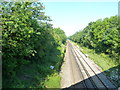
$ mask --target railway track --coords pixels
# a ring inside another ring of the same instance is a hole
[[[70,71],[71,79],[71,85],[67,87],[62,88],[64,89],[69,88],[78,88],[87,90],[91,89],[96,90],[117,90],[116,86],[106,77],[98,66],[92,61],[88,58],[75,46],[69,41],[67,43],[68,49],[67,47],[68,51],[68,55],[70,56],[68,56],[70,60],[70,68],[68,68],[72,71]]]

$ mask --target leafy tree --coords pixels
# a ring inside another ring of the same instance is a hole
[[[108,55],[117,59],[115,60],[119,60],[119,50],[120,52],[119,43],[120,43],[119,40],[119,29],[117,19],[119,17],[115,16],[113,16],[109,18],[106,18],[103,20],[100,19],[95,22],[90,22],[82,31],[78,32],[71,36],[70,35],[70,39],[76,42],[81,44],[82,45],[86,47],[91,48],[95,50],[97,52],[108,54],[110,54]]]
[[[47,62],[44,59],[51,50],[56,46],[60,46],[60,44],[64,43],[66,39],[65,33],[59,28],[60,29],[55,29],[51,26],[53,25],[48,23],[48,21],[50,21],[50,18],[47,16],[45,16],[43,11],[44,7],[43,7],[42,3],[38,2],[1,2],[0,4],[2,8],[2,14],[1,12],[2,20],[2,45],[3,63],[3,87],[6,87],[6,83],[9,82],[8,85],[9,88],[11,84],[9,84],[13,82],[16,75],[20,67],[26,64],[29,64],[33,62],[41,62],[39,63]]]

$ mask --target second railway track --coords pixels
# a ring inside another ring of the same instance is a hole
[[[103,74],[98,66],[94,64],[94,62],[87,58],[83,53],[79,51],[79,49],[75,46],[69,41],[67,42],[68,46],[67,44],[69,51],[68,49],[69,53],[69,56],[71,60],[70,59],[71,69],[70,67],[71,71],[71,86],[66,88],[74,88],[89,89],[87,90],[91,89],[98,90],[98,89],[107,90],[111,89],[111,90],[115,89],[114,90],[116,89],[117,90],[114,84],[109,81],[111,80],[108,80],[106,76]]]

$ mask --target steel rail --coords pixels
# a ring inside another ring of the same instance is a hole
[[[102,75],[104,74],[101,72],[98,74],[97,75],[94,69],[93,71],[93,69],[85,59],[82,55],[80,55],[80,52],[78,52],[77,48],[74,46],[79,54],[84,60],[89,66],[91,69],[96,75],[99,79],[105,86],[107,89],[116,89],[116,85],[115,87],[114,85],[111,81],[110,83],[110,80],[106,79],[108,78],[104,76],[106,75]],[[82,52],[82,54],[83,54],[83,53]],[[98,68],[98,70],[99,70],[99,69]]]
[[[110,83],[111,82],[105,83],[103,79],[104,79],[104,76],[102,76],[103,78],[100,77],[100,75],[96,74],[94,70],[93,69],[85,59],[80,53],[81,52],[78,52],[78,51],[76,47],[69,42],[70,43],[74,53],[75,53],[81,64],[85,70],[87,75],[89,75],[87,76],[91,78],[88,79],[90,79],[92,84],[96,87],[95,88],[97,87],[98,90],[100,88],[98,87],[97,86],[94,81],[91,77],[89,73],[88,72],[83,64],[77,54],[78,53],[79,53],[80,57],[81,55],[81,58],[85,61],[83,62],[87,62],[86,63],[90,69],[94,72],[95,76],[99,79],[106,89],[107,89],[111,88],[109,89],[115,88],[113,89],[117,88],[113,85],[108,83]]]

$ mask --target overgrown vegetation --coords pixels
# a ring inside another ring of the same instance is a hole
[[[45,85],[47,77],[51,76],[51,77],[56,73],[57,77],[59,77],[59,70],[64,54],[65,49],[64,46],[66,40],[66,36],[64,32],[64,31],[59,28],[53,28],[51,23],[50,25],[49,21],[52,20],[47,16],[45,16],[43,11],[44,9],[42,3],[38,2],[2,2],[0,4],[2,8],[1,18],[2,24],[2,47],[3,71],[2,75],[3,77],[3,88],[43,88],[47,87]],[[60,79],[59,78],[55,80],[53,82],[57,80],[60,81]],[[54,67],[55,68],[50,68],[50,66]],[[59,88],[59,85],[55,86]],[[48,80],[49,82],[49,77]]]
[[[82,45],[83,46],[87,47],[91,49],[93,49],[97,52],[95,53],[104,53],[116,59],[116,62],[119,62],[120,60],[120,52],[119,54],[120,48],[120,42],[119,37],[120,39],[119,30],[117,16],[113,16],[109,18],[106,18],[103,20],[100,19],[95,22],[90,22],[89,25],[84,28],[85,29],[79,32],[76,32],[75,34],[70,37],[70,39]]]
[[[119,36],[120,32],[118,22],[118,18],[117,16],[113,16],[109,18],[106,18],[103,20],[100,19],[95,22],[91,22],[81,31],[77,32],[73,35],[68,38],[75,42],[82,47],[81,51],[82,51],[87,54],[88,54],[91,59],[103,69],[104,72],[105,70],[106,75],[110,77],[112,80],[116,82],[119,87],[120,84],[119,79],[120,73],[119,75],[120,63],[120,34]]]

